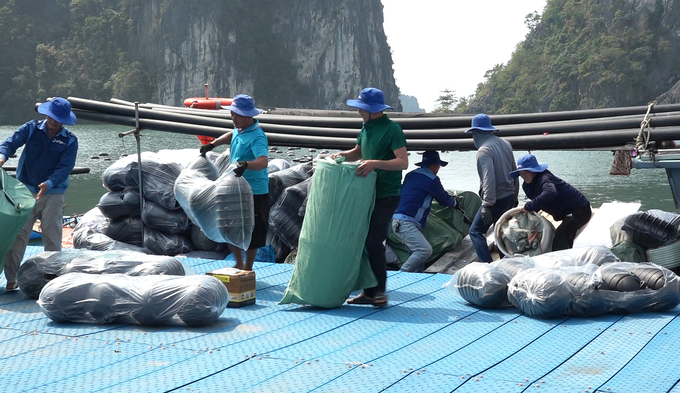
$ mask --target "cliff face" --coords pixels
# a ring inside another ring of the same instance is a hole
[[[130,61],[138,61],[156,83],[155,101],[169,105],[180,105],[185,98],[204,95],[204,84],[209,83],[211,96],[227,97],[242,93],[253,95],[259,107],[290,107],[332,109],[348,109],[345,100],[357,97],[362,88],[368,86],[378,87],[384,91],[387,103],[400,110],[398,91],[393,74],[391,55],[383,29],[382,3],[378,0],[291,0],[283,2],[272,0],[196,0],[189,2],[182,0],[133,0],[130,10],[132,32],[127,51]]]
[[[521,43],[507,64],[491,71],[489,79],[481,85],[465,110],[471,112],[504,113],[536,112],[644,105],[658,98],[668,100],[678,96],[669,91],[680,79],[680,63],[677,54],[680,49],[680,0],[548,0],[544,13],[534,21],[527,39]]]

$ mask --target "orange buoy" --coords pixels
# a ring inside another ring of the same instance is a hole
[[[211,110],[219,109],[223,106],[228,106],[232,104],[233,100],[232,98],[213,98],[197,97],[184,99],[183,105],[190,108],[207,109],[213,109]]]
[[[197,137],[200,141],[202,145],[205,145],[210,143],[216,139],[216,138],[208,136],[198,135],[196,135]]]

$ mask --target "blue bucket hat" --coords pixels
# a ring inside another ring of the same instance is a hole
[[[389,106],[384,103],[384,94],[380,89],[369,87],[362,90],[359,97],[355,100],[349,99],[346,101],[347,105],[361,109],[362,109],[370,113],[376,113],[381,112],[386,109],[394,109],[390,106]]]
[[[491,125],[491,121],[488,115],[482,113],[477,115],[473,117],[471,124],[471,128],[467,129],[465,133],[475,130],[488,131],[498,131],[498,129]]]
[[[221,108],[232,111],[239,115],[247,117],[253,117],[263,112],[262,110],[254,107],[254,101],[252,97],[248,95],[243,94],[239,94],[234,97],[231,106],[224,106]]]
[[[441,160],[437,151],[432,150],[428,150],[423,153],[423,157],[421,162],[414,164],[417,166],[424,167],[428,167],[431,165],[439,165],[443,167],[449,164],[448,162]]]
[[[48,116],[61,124],[72,125],[76,124],[77,117],[71,110],[71,105],[69,101],[60,97],[56,97],[49,101],[45,102],[38,106],[38,113]]]
[[[517,164],[518,169],[509,173],[509,176],[514,178],[519,176],[519,171],[528,171],[537,173],[545,171],[548,167],[548,164],[541,164],[539,165],[535,156],[531,154],[528,154],[518,159]]]

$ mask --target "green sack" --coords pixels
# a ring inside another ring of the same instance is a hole
[[[469,191],[455,191],[447,190],[448,193],[456,199],[460,207],[465,213],[471,222],[467,222],[460,210],[450,207],[441,205],[437,202],[433,200],[430,216],[434,215],[443,220],[450,226],[464,235],[468,234],[471,223],[481,206],[482,202],[481,198],[476,193]]]
[[[620,242],[614,246],[610,249],[612,253],[618,257],[621,261],[630,262],[647,262],[647,255],[645,249],[641,246],[634,242],[630,240],[625,240]]]
[[[356,164],[337,163],[328,159],[318,161],[312,181],[299,241],[295,266],[287,288],[279,304],[307,304],[319,307],[330,308],[340,307],[353,290],[377,286],[377,282],[364,251],[371,215],[374,207],[376,174],[373,172],[364,177],[355,175]]]
[[[5,259],[15,240],[21,230],[27,221],[35,205],[35,200],[32,194],[24,184],[7,174],[5,170],[0,167],[0,192],[3,194],[0,197],[0,226],[3,230],[3,236],[0,237],[0,272],[4,270]]]
[[[430,213],[426,226],[420,231],[433,249],[432,255],[425,261],[425,268],[427,268],[444,254],[458,245],[462,239],[464,235],[448,225],[445,221]],[[401,265],[408,259],[411,253],[405,245],[398,238],[390,226],[388,234],[387,243],[393,250],[397,256]]]

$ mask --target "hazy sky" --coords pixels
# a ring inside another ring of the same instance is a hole
[[[541,14],[548,0],[382,0],[384,8],[384,29],[392,52],[396,82],[402,94],[416,96],[420,107],[430,112],[444,89],[454,90],[457,97],[466,97],[474,93],[478,84],[484,81],[484,73],[498,64],[508,62],[518,43],[524,40],[528,30],[524,23],[525,16],[535,11]]]

